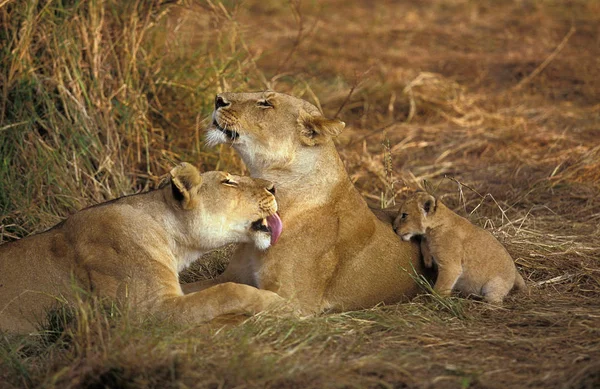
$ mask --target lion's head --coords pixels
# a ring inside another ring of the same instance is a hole
[[[214,171],[200,174],[194,166],[183,162],[170,172],[170,184],[164,189],[176,211],[178,222],[183,224],[190,246],[202,244],[203,248],[216,248],[233,242],[252,242],[260,249],[265,249],[277,241],[282,229],[281,221],[277,213],[277,203],[274,195],[275,189],[271,182],[264,180],[232,175],[225,172]]]
[[[298,171],[303,165],[314,161],[314,152],[322,146],[332,144],[332,137],[337,136],[343,129],[345,125],[342,121],[324,118],[315,106],[301,99],[281,93],[268,91],[252,93],[223,93],[216,96],[212,124],[207,133],[207,144],[231,143],[243,159],[253,176],[259,175],[266,169],[273,169]]]
[[[401,207],[397,217],[394,221],[393,226],[396,232],[403,240],[408,241],[414,236],[425,235],[427,228],[432,227],[432,222],[437,206],[437,199],[426,192],[417,192],[406,200]]]

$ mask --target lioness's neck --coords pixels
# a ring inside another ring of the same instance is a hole
[[[191,234],[182,227],[182,222],[178,220],[181,216],[176,215],[176,211],[171,203],[170,187],[142,194],[148,201],[140,203],[146,207],[145,212],[151,216],[156,222],[159,227],[165,231],[168,238],[168,245],[176,261],[173,265],[175,270],[179,272],[187,267],[204,253],[208,250],[200,246],[202,242],[198,242],[190,238]]]
[[[315,206],[319,206],[327,203],[334,190],[341,185],[352,186],[343,164],[333,144],[327,144],[317,148],[312,148],[301,151],[291,163],[283,167],[271,167],[262,169],[251,170],[252,176],[265,179],[274,182],[276,186],[279,208],[284,210],[291,207],[297,208],[300,204],[304,209]]]

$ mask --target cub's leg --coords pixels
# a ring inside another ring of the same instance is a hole
[[[485,284],[482,289],[482,293],[485,301],[492,304],[502,304],[504,298],[509,292],[513,288],[514,281],[509,282],[509,281],[500,277],[494,277]]]
[[[267,309],[285,305],[285,299],[270,291],[262,290],[246,285],[227,282],[201,291],[183,295],[170,297],[164,300],[160,306],[161,313],[179,322],[186,323],[196,323],[209,321],[221,315],[247,313],[253,314]]]
[[[462,268],[460,265],[456,265],[444,266],[438,265],[439,272],[438,273],[438,277],[434,286],[434,290],[439,294],[443,296],[449,296],[451,293],[458,279],[462,274]]]
[[[438,254],[436,251],[435,256],[438,267],[438,276],[434,288],[437,293],[443,296],[447,296],[450,295],[458,279],[463,274],[462,262],[463,250],[447,250],[446,252]]]
[[[426,268],[432,268],[433,266],[433,257],[428,246],[426,238],[422,237],[420,243],[420,247],[423,260],[424,264]]]
[[[522,292],[528,292],[528,289],[526,284],[523,278],[517,270],[515,268],[515,280],[514,287],[513,285],[514,290]]]

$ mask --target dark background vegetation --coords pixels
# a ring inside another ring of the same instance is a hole
[[[100,387],[447,388],[600,388],[600,2],[579,0],[329,1],[17,1],[0,1],[0,243],[45,230],[78,209],[119,196],[153,188],[176,161],[191,161],[204,170],[221,169],[244,174],[244,166],[227,145],[208,150],[203,144],[204,121],[211,111],[215,92],[273,89],[303,97],[348,123],[337,147],[358,190],[375,203],[392,206],[417,186],[426,186],[462,215],[491,231],[506,245],[530,287],[531,294],[511,296],[501,308],[475,301],[424,295],[411,303],[303,319],[258,315],[238,325],[215,324],[190,328],[132,324],[125,314],[88,305],[66,315],[71,318],[66,329],[60,323],[33,337],[0,336],[0,387]],[[187,280],[220,271],[227,254],[207,259],[183,276]]]

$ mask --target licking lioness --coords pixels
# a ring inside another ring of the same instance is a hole
[[[234,281],[273,291],[290,300],[303,312],[312,313],[327,310],[348,310],[405,300],[415,295],[418,289],[412,275],[414,268],[418,273],[422,270],[418,245],[398,240],[391,227],[375,217],[351,181],[337,152],[333,140],[344,128],[344,122],[325,118],[315,106],[301,99],[275,92],[225,93],[217,95],[212,125],[207,134],[208,144],[230,143],[243,159],[252,176],[270,180],[277,185],[280,214],[286,228],[277,245],[266,251],[261,251],[246,243],[239,247],[225,272],[215,280],[184,285],[184,291],[193,291],[218,283]]]
[[[0,246],[0,329],[15,332],[28,332],[43,324],[45,312],[54,305],[59,297],[68,299],[73,290],[73,283],[87,291],[121,301],[142,311],[183,322],[202,322],[224,314],[260,311],[281,300],[276,294],[244,285],[229,283],[184,296],[179,285],[178,273],[205,252],[235,242],[246,242],[260,252],[276,241],[281,231],[281,223],[278,216],[273,184],[264,180],[235,176],[222,172],[208,172],[201,175],[195,167],[184,163],[171,170],[169,183],[155,191],[129,196],[88,208],[76,213],[46,232]]]
[[[525,290],[526,286],[522,277],[518,272],[511,257],[503,246],[487,231],[474,225],[448,208],[439,200],[425,192],[417,192],[403,204],[394,223],[397,234],[404,240],[408,241],[414,236],[422,236],[421,245],[426,266],[431,268],[435,262],[438,268],[438,276],[433,289],[441,295],[449,295],[454,289],[466,295],[480,295],[490,303],[501,303],[511,289]]]

